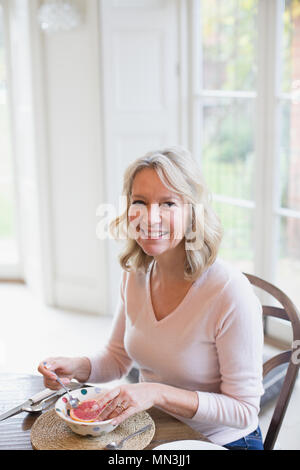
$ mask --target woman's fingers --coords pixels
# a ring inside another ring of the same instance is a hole
[[[102,395],[97,401],[100,407],[104,409],[104,408],[107,404],[113,400],[118,396],[119,396],[121,389],[120,391],[120,387],[116,387],[118,388],[115,388]]]
[[[117,416],[118,417],[113,418],[112,424],[114,425],[118,425],[125,420],[131,416],[137,413],[139,411],[133,406],[129,406],[129,407],[125,409],[122,413]]]
[[[44,384],[46,388],[49,388],[54,390],[58,390],[63,387],[58,383],[56,379],[52,379],[46,378],[44,376]],[[70,380],[68,379],[61,379],[62,382],[66,385],[68,385],[70,382]]]
[[[112,414],[116,413],[117,409],[117,399],[113,399],[106,404],[100,413],[100,419],[104,421],[105,420],[110,419]],[[102,407],[103,406],[100,406],[100,410]]]
[[[121,396],[117,395],[119,396],[116,397],[111,401],[107,403],[104,409],[100,414],[100,419],[104,421],[109,419],[122,417],[121,418],[121,422],[122,421],[127,417],[131,415],[127,414],[133,410],[135,410],[133,414],[137,412],[137,411],[134,406],[129,406],[126,402],[121,400]]]
[[[38,371],[43,375],[44,379],[44,383],[45,387],[55,390],[59,390],[62,386],[57,382],[56,377],[56,373],[53,372],[57,369],[58,369],[62,368],[63,364],[62,362],[53,358],[49,358],[44,360],[40,363],[38,367]],[[70,383],[70,379],[66,377],[60,377],[63,383],[66,385]]]
[[[105,412],[107,409],[107,413],[105,415],[105,419],[111,419],[117,417],[125,411],[129,407],[127,403],[126,402],[122,402],[121,404],[117,397],[116,402],[114,399],[114,408],[112,412],[109,412],[109,411],[106,407]]]
[[[50,362],[46,361],[42,361],[39,365],[38,367],[38,371],[43,375],[46,380],[54,381],[52,380],[54,379],[55,381],[55,374],[52,372],[51,372],[50,368],[53,368],[52,364]]]
[[[44,383],[45,387],[50,389],[53,390],[59,390],[61,387],[61,385],[56,381],[44,378]]]
[[[109,418],[112,417],[112,414],[117,415],[120,411],[117,407],[117,405],[121,403],[122,399],[120,393],[121,391],[119,387],[113,389],[106,393],[98,400],[97,401],[101,410],[100,415],[101,420],[111,419]]]
[[[104,395],[98,402],[99,405],[102,410],[100,413],[100,419],[103,420],[113,419],[119,423],[123,421],[128,417],[134,414],[138,411],[136,407],[130,402],[129,396],[127,396],[125,391],[118,387],[113,389]]]

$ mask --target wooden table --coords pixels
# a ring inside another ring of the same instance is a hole
[[[0,414],[22,403],[36,393],[44,389],[42,376],[13,374],[0,374]],[[0,421],[0,450],[32,450],[30,435],[32,425],[41,413],[30,414],[25,412],[22,412],[3,421]],[[205,436],[164,412],[156,408],[152,408],[146,411],[151,415],[155,423],[156,429],[153,439],[146,449],[151,449],[163,443],[177,440],[190,439],[210,442]]]

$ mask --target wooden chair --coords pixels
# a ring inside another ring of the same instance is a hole
[[[293,334],[293,339],[291,349],[282,352],[266,361],[263,366],[263,375],[264,377],[272,370],[282,364],[288,363],[286,373],[267,433],[264,443],[264,449],[269,451],[273,449],[285,415],[298,373],[300,362],[300,358],[297,360],[292,356],[293,350],[300,346],[300,319],[299,312],[296,307],[287,295],[277,287],[266,281],[256,276],[244,273],[251,284],[269,293],[281,304],[283,308],[272,306],[263,306],[263,316],[266,317],[270,316],[282,319],[291,322]]]

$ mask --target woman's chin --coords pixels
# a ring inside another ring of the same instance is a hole
[[[168,240],[153,240],[147,239],[149,240],[139,240],[139,244],[145,253],[150,256],[156,256],[166,251],[170,248],[170,243],[169,245]]]

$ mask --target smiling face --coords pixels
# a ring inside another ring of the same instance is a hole
[[[129,229],[131,233],[145,253],[151,256],[157,256],[165,252],[178,246],[184,237],[188,214],[188,205],[184,203],[183,198],[176,193],[169,190],[162,182],[155,170],[149,168],[145,168],[137,173],[133,182],[128,214],[129,222]]]

